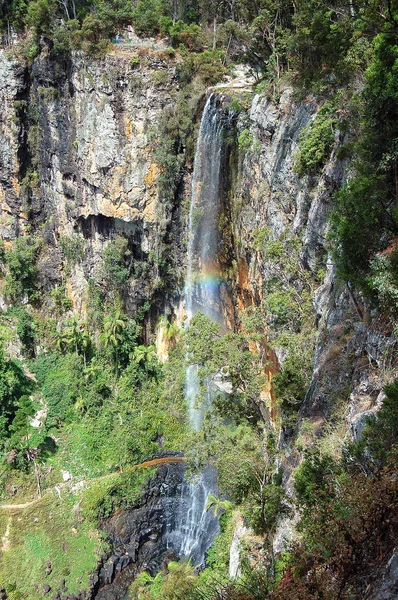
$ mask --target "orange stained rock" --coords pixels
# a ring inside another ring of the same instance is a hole
[[[10,180],[14,190],[17,195],[21,194],[20,193],[20,185],[18,179],[14,178],[15,177],[10,177]]]
[[[157,177],[159,173],[159,169],[157,165],[155,163],[151,163],[151,164],[147,173],[144,177],[144,182],[147,187],[151,187],[155,184]]]
[[[126,137],[130,137],[132,135],[132,131],[133,129],[132,124],[130,120],[127,120],[125,127],[125,133]]]
[[[268,345],[266,341],[266,332],[264,332],[264,340],[258,343],[249,342],[249,349],[253,354],[258,355],[262,348],[265,352],[266,356],[266,361],[262,374],[265,378],[265,383],[264,387],[261,391],[261,399],[268,408],[271,422],[275,425],[277,421],[278,411],[274,394],[272,382],[273,375],[278,371],[278,361],[275,353]],[[245,258],[241,257],[238,262],[238,310],[239,314],[243,313],[246,309],[255,303],[255,291],[252,285],[249,273],[249,267]]]

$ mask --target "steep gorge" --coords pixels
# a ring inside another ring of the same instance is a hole
[[[300,437],[304,448],[312,437],[323,440],[339,453],[345,438],[360,435],[366,415],[378,410],[383,399],[383,388],[396,368],[396,337],[375,311],[370,312],[365,300],[337,278],[328,241],[328,219],[334,205],[333,193],[348,179],[347,163],[338,156],[346,134],[336,130],[330,153],[318,176],[299,176],[295,164],[301,131],[314,119],[319,107],[315,97],[297,102],[290,87],[283,88],[279,98],[271,100],[264,94],[248,94],[242,81],[243,90],[225,87],[214,90],[213,117],[228,120],[228,132],[221,136],[221,182],[212,174],[210,183],[216,187],[222,210],[212,217],[211,226],[220,237],[209,250],[214,263],[207,265],[208,256],[200,260],[221,298],[222,310],[211,297],[211,319],[220,322],[222,312],[229,329],[243,329],[242,316],[249,307],[257,307],[266,323],[261,338],[253,342],[252,351],[262,355],[266,380],[259,402],[259,412],[276,433],[282,484],[289,500],[293,493],[292,473],[302,457],[295,441]],[[39,287],[43,311],[54,309],[53,288],[64,288],[73,313],[85,316],[94,286],[112,293],[112,285],[98,269],[109,242],[124,239],[130,268],[121,290],[126,313],[133,317],[140,309],[144,315],[144,342],[154,341],[159,316],[166,314],[171,321],[182,322],[181,309],[189,249],[188,226],[192,216],[187,209],[191,188],[203,186],[203,176],[195,182],[192,164],[186,163],[172,199],[163,197],[157,181],[161,170],[154,157],[153,130],[164,116],[163,109],[176,101],[179,85],[174,61],[156,52],[146,52],[137,68],[128,52],[119,52],[97,61],[78,52],[62,61],[45,52],[26,67],[2,52],[0,66],[0,96],[3,108],[0,123],[1,234],[7,248],[21,235],[39,233],[44,243],[38,261]],[[112,541],[114,554],[107,556],[99,576],[102,589],[95,598],[118,598],[127,590],[123,580],[144,567],[155,573],[168,553],[164,543],[165,523],[176,518],[175,498],[185,489],[183,466],[161,466],[132,510],[122,511],[102,522],[102,527]],[[300,384],[305,388],[305,400],[297,399],[295,412],[275,398],[272,379],[277,372],[289,374],[296,364],[302,365]],[[280,554],[294,534],[295,515],[280,518],[270,539],[274,555]],[[201,288],[194,284],[195,300],[202,307]],[[199,102],[201,114],[208,95]],[[2,297],[1,308],[7,308],[7,298]],[[69,259],[65,262],[65,248],[69,248]]]

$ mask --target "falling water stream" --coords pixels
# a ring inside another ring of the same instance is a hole
[[[201,121],[195,157],[189,217],[188,262],[185,286],[185,303],[188,327],[193,316],[200,311],[214,321],[222,323],[223,319],[220,303],[220,270],[218,258],[220,239],[219,225],[220,207],[220,173],[223,142],[222,138],[223,124],[217,96],[213,93],[207,100]],[[205,555],[219,529],[218,520],[211,511],[205,511],[209,495],[217,493],[216,471],[213,467],[207,466],[194,482],[186,481],[182,485],[180,501],[171,523],[167,523],[165,538],[168,547],[173,549],[180,557],[190,557],[194,566],[204,565]],[[198,365],[192,364],[187,367],[185,392],[188,404],[190,422],[193,429],[197,431],[201,429],[205,413],[211,403],[211,391],[207,392],[202,400],[198,400],[200,391],[200,384],[198,374]]]

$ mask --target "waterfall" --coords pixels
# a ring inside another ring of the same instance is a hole
[[[200,311],[214,321],[222,323],[223,319],[220,303],[220,283],[218,253],[220,241],[219,225],[220,207],[220,181],[221,159],[223,142],[222,137],[223,125],[216,94],[212,94],[207,100],[202,117],[200,127],[195,156],[189,217],[187,274],[184,292],[188,326],[193,315]],[[219,529],[219,523],[212,511],[206,511],[206,505],[210,494],[217,494],[216,470],[208,465],[193,482],[185,481],[182,486],[180,500],[171,522],[166,525],[166,544],[181,557],[190,557],[194,566],[204,565],[205,555]],[[185,393],[189,410],[189,417],[192,428],[197,431],[201,429],[205,413],[211,403],[211,393],[209,389],[198,407],[198,401],[200,386],[198,375],[198,365],[192,364],[187,367]]]
[[[212,94],[208,99],[202,116],[195,156],[189,216],[188,245],[188,262],[185,289],[185,303],[188,322],[196,312],[200,311],[216,322],[223,322],[220,306],[220,298],[219,289],[220,285],[218,251],[220,240],[219,224],[220,208],[219,200],[220,192],[220,175],[222,144],[222,122],[216,96]]]

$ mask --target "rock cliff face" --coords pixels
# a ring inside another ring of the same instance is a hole
[[[349,408],[347,424],[362,412],[376,405],[388,371],[392,367],[393,355],[396,339],[375,314],[370,314],[367,305],[360,296],[355,297],[349,287],[337,279],[331,253],[332,248],[327,236],[329,216],[333,208],[333,195],[346,180],[348,175],[345,162],[337,158],[337,151],[344,142],[343,132],[336,132],[333,148],[321,172],[316,176],[298,177],[295,171],[295,162],[300,134],[316,115],[318,106],[314,100],[304,101],[298,104],[293,101],[291,90],[284,90],[277,105],[260,95],[255,96],[248,113],[240,119],[237,130],[248,127],[252,135],[252,147],[245,155],[241,163],[232,205],[232,226],[234,230],[236,259],[238,263],[236,285],[239,300],[243,305],[260,304],[270,289],[277,270],[284,271],[271,252],[262,252],[256,239],[261,231],[266,231],[267,239],[272,241],[293,235],[298,240],[297,255],[301,270],[289,282],[301,294],[306,273],[315,279],[311,298],[313,310],[313,329],[317,333],[313,364],[312,380],[300,413],[302,418],[324,419],[330,416],[333,406],[330,395],[341,385]],[[283,363],[283,349],[276,347],[279,365]],[[273,322],[268,328],[272,340]],[[289,258],[286,251],[282,262]]]
[[[154,575],[160,570],[166,566],[168,561],[176,559],[176,555],[167,546],[164,539],[164,534],[167,526],[173,519],[184,482],[184,465],[163,465],[148,483],[143,491],[141,499],[136,508],[120,511],[102,523],[101,528],[112,542],[112,554],[105,561],[99,575],[99,590],[95,597],[99,600],[117,600],[123,596],[136,575],[144,568]]]
[[[161,314],[173,295],[177,306],[186,257],[183,241],[186,218],[183,208],[191,184],[188,167],[173,204],[162,199],[157,184],[159,169],[153,157],[151,132],[161,117],[163,107],[173,103],[178,87],[175,64],[160,54],[149,52],[142,57],[139,69],[128,53],[113,54],[101,61],[78,54],[66,60],[44,53],[28,68],[0,53],[0,235],[9,244],[20,234],[41,229],[45,244],[39,262],[40,284],[44,294],[64,282],[75,311],[85,312],[89,279],[95,278],[101,284],[97,271],[105,248],[117,235],[126,238],[134,266],[124,292],[125,307],[132,314],[149,299],[154,316]],[[333,194],[348,177],[345,162],[338,159],[337,150],[344,141],[344,133],[336,132],[333,147],[319,175],[299,177],[293,168],[300,133],[314,118],[318,109],[315,99],[295,103],[291,90],[284,90],[278,102],[272,102],[263,95],[254,95],[247,110],[241,111],[236,121],[236,137],[249,143],[236,143],[231,156],[231,172],[224,177],[229,193],[225,195],[225,213],[230,223],[223,229],[228,241],[223,257],[234,302],[227,309],[230,323],[239,323],[239,316],[248,306],[261,306],[264,313],[276,278],[289,286],[302,314],[300,298],[307,297],[312,324],[306,334],[313,349],[312,370],[304,403],[300,407],[298,435],[304,436],[310,424],[313,434],[340,448],[345,435],[359,436],[365,415],[381,406],[383,387],[393,367],[396,339],[377,315],[370,312],[363,299],[337,280],[327,238],[328,218],[333,207]],[[142,566],[158,570],[168,550],[160,544],[162,519],[169,510],[158,494],[163,485],[178,486],[178,467],[162,468],[144,495],[145,506],[116,515],[102,526],[114,542],[114,556],[104,566],[100,576],[103,587],[97,598],[113,598],[110,581],[121,581],[120,570],[132,573]],[[264,392],[264,405],[278,426],[271,379],[288,354],[275,333],[272,317],[268,321],[269,386]],[[292,433],[285,428],[279,434],[284,486],[290,491],[292,470],[299,460],[298,450],[292,443]],[[61,241],[66,238],[83,244],[83,257],[64,272]],[[279,552],[292,533],[292,521],[284,519],[274,537],[274,551]],[[286,271],[284,265],[292,252],[298,265],[295,272]],[[333,431],[326,430],[325,422],[335,424]]]
[[[159,269],[179,218],[172,219],[174,207],[166,204],[158,194],[157,185],[158,167],[154,161],[151,137],[163,108],[172,102],[178,88],[175,65],[161,57],[161,53],[148,53],[141,57],[141,67],[131,63],[130,53],[110,55],[102,62],[77,54],[70,60],[43,53],[30,68],[25,68],[1,52],[1,85],[0,96],[3,108],[0,126],[0,196],[2,204],[1,231],[4,239],[11,240],[21,231],[42,228],[46,247],[40,259],[41,285],[45,291],[59,284],[64,275],[61,265],[61,237],[83,244],[84,260],[74,265],[67,279],[68,294],[77,311],[84,310],[87,292],[87,281],[95,276],[104,249],[111,239],[121,236],[127,239],[134,267],[124,298],[129,310],[134,311],[144,300],[153,300],[166,277]],[[173,256],[170,261],[176,260],[181,250],[177,241],[172,248]]]
[[[177,552],[184,544],[184,533],[181,523],[193,510],[189,503],[189,484],[185,477],[185,464],[170,464],[161,466],[155,475],[146,485],[136,507],[128,510],[121,510],[101,523],[101,528],[112,543],[112,554],[104,560],[98,579],[98,590],[94,597],[98,600],[120,600],[138,573],[145,569],[153,575],[166,567],[168,562],[179,559]],[[200,537],[203,547],[194,550],[204,554],[214,537],[218,522],[212,513],[207,513],[206,525],[211,525],[207,531],[202,531]],[[208,468],[202,476],[207,480],[215,477],[214,470]]]
[[[317,438],[324,439],[336,453],[340,452],[344,439],[358,437],[362,431],[365,417],[380,408],[383,397],[382,389],[395,367],[394,351],[397,341],[393,333],[375,312],[371,312],[361,295],[355,296],[347,285],[337,279],[328,238],[328,220],[333,207],[333,195],[349,177],[346,164],[338,158],[338,149],[344,142],[344,134],[337,130],[330,154],[321,171],[315,176],[298,177],[294,166],[301,132],[316,117],[318,106],[314,99],[295,103],[291,90],[286,89],[277,104],[260,95],[255,96],[248,111],[239,116],[236,132],[250,132],[250,147],[239,160],[230,210],[235,254],[235,306],[238,311],[252,305],[267,306],[267,294],[272,293],[279,281],[283,282],[284,289],[290,288],[302,299],[308,291],[311,302],[310,317],[312,324],[305,335],[314,344],[309,386],[299,412],[298,431],[293,435],[290,429],[283,426],[279,436],[279,446],[284,458],[282,462],[284,485],[289,494],[292,488],[291,473],[301,458],[292,439],[306,440],[306,432],[309,428]],[[268,318],[269,358],[273,364],[268,374],[271,381],[275,372],[283,366],[287,353],[286,348],[279,345],[278,322]],[[295,518],[282,520],[273,539],[275,553],[280,552],[293,533]],[[263,397],[271,413],[274,400],[271,387]],[[299,266],[294,273],[288,266],[291,252]],[[294,238],[297,244],[285,243]],[[274,243],[283,240],[279,247]]]

